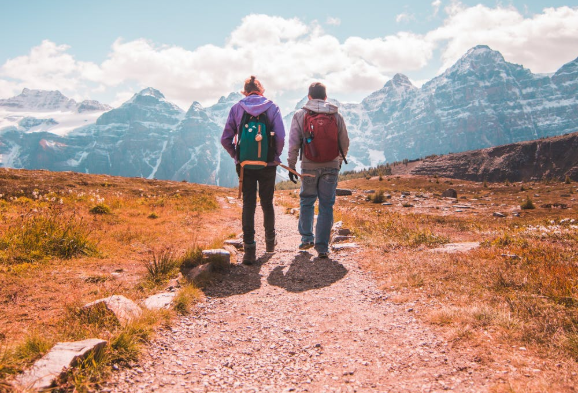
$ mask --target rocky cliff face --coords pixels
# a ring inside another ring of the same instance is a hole
[[[411,174],[437,176],[477,181],[487,180],[492,181],[524,181],[548,178],[563,180],[567,176],[578,182],[578,132],[567,135],[511,144],[474,151],[458,153],[430,158],[420,161],[411,172]]]

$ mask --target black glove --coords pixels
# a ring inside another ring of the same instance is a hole
[[[289,180],[296,184],[298,179],[298,176],[291,172],[289,172]]]

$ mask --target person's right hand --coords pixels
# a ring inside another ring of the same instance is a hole
[[[296,184],[298,179],[298,176],[291,172],[289,172],[289,180]]]

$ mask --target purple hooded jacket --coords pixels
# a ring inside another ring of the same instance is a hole
[[[283,150],[285,138],[285,132],[281,114],[279,107],[271,101],[262,96],[256,95],[251,95],[242,99],[231,108],[221,139],[221,143],[230,155],[238,163],[236,156],[236,147],[234,143],[234,138],[238,131],[244,111],[255,117],[265,112],[272,128],[271,132],[275,132],[276,149],[275,158],[275,162],[281,162],[280,157]],[[268,163],[269,166],[274,166],[276,163]]]

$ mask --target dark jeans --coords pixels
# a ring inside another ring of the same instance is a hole
[[[269,166],[262,169],[244,169],[243,188],[243,210],[242,215],[243,237],[244,243],[249,244],[254,243],[255,229],[255,224],[254,219],[256,206],[257,184],[259,191],[259,196],[264,217],[265,236],[267,240],[275,237],[275,215],[273,203],[273,199],[275,188],[276,166]]]

